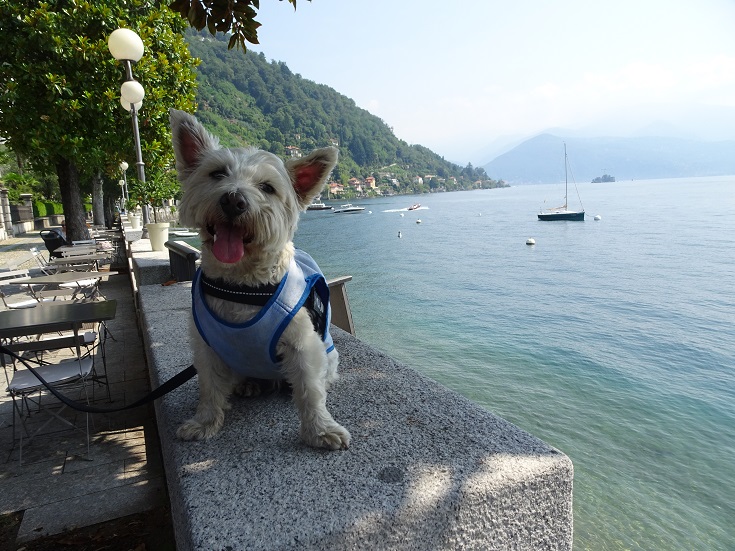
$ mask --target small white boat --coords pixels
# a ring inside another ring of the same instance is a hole
[[[327,205],[322,201],[321,197],[318,197],[313,200],[311,204],[307,206],[307,210],[333,210],[333,206]]]
[[[529,238],[526,240],[526,244],[529,245],[535,245],[535,243],[536,243],[534,238]]]
[[[341,205],[339,209],[334,209],[334,213],[356,213],[364,211],[366,207],[355,206],[350,203]]]

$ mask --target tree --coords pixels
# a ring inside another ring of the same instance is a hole
[[[53,168],[58,176],[68,235],[73,239],[84,238],[85,216],[81,201],[80,178],[90,178],[101,171],[110,176],[119,175],[119,161],[132,158],[133,146],[130,115],[120,107],[119,90],[124,77],[123,67],[109,53],[107,38],[115,28],[128,27],[139,33],[146,47],[145,55],[134,67],[135,76],[147,91],[139,122],[145,166],[161,167],[171,164],[172,154],[168,117],[169,107],[191,110],[194,104],[195,64],[181,35],[186,25],[168,9],[145,0],[130,0],[124,3],[114,0],[39,3],[30,8],[25,0],[4,0],[0,5],[0,31],[5,37],[4,47],[0,51],[0,136],[7,139],[6,145],[39,169]]]
[[[174,0],[170,8],[178,13],[187,20],[192,27],[200,31],[206,27],[213,36],[218,32],[223,33],[231,33],[227,48],[239,47],[246,51],[246,41],[252,44],[258,44],[257,30],[260,25],[255,19],[259,5],[259,0]],[[296,0],[288,0],[288,2],[296,8]]]
[[[138,205],[153,205],[153,211],[154,221],[158,222],[157,215],[157,211],[163,207],[166,200],[174,197],[180,193],[181,189],[176,174],[175,170],[167,170],[152,175],[152,177],[147,178],[145,182],[136,179],[132,179],[130,183],[130,195]]]

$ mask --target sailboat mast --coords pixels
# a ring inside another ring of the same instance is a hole
[[[564,142],[564,210],[567,210],[567,198],[569,183],[569,179],[567,176],[567,142]]]

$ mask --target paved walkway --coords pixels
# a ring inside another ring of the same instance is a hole
[[[84,433],[53,423],[29,444],[24,442],[22,466],[18,460],[18,446],[12,437],[12,402],[3,391],[0,397],[0,515],[18,511],[25,511],[18,536],[18,543],[71,529],[83,527],[168,505],[160,453],[159,442],[152,405],[113,414],[92,414],[89,421],[93,423],[90,452],[87,456],[86,437]],[[116,318],[107,324],[112,336],[107,342],[107,366],[112,402],[108,403],[105,389],[101,385],[95,388],[96,406],[113,407],[131,403],[149,392],[149,381],[142,338],[140,334],[128,274],[112,275],[100,288],[105,298],[118,300]],[[0,265],[4,265],[9,258],[8,253],[18,254],[37,244],[31,236],[0,241]],[[84,428],[85,414],[69,411],[69,418]]]

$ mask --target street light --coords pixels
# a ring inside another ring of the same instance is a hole
[[[108,40],[108,47],[114,59],[124,62],[126,78],[121,87],[121,103],[124,108],[127,103],[131,115],[135,145],[136,163],[138,179],[141,183],[145,183],[145,172],[143,163],[137,114],[145,94],[144,88],[135,79],[132,72],[132,63],[139,61],[143,54],[144,50],[143,42],[135,32],[129,29],[120,28],[112,32]],[[148,206],[143,204],[143,238],[147,233],[147,225],[149,221]]]
[[[129,197],[127,186],[126,171],[129,166],[126,161],[122,161],[119,165],[123,176],[123,179],[118,182],[121,186],[122,190],[123,208],[127,209],[125,205]]]

